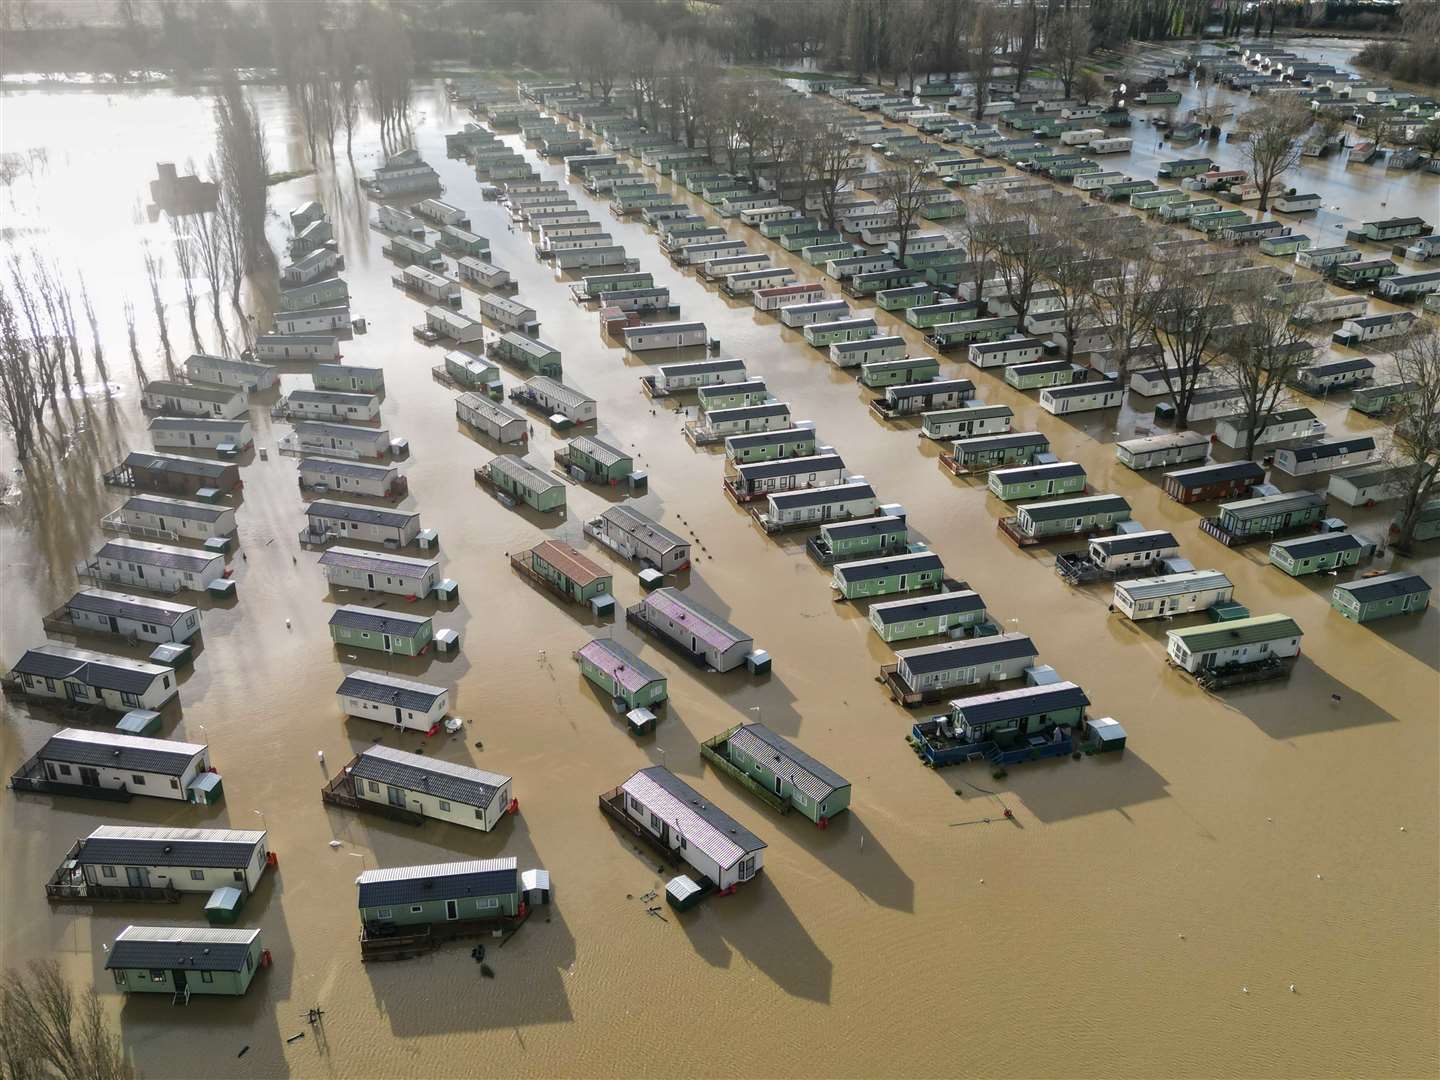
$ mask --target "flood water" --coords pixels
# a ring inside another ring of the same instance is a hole
[[[577,195],[673,297],[842,454],[984,600],[1003,627],[1032,635],[1042,657],[1130,733],[1124,756],[1017,767],[997,782],[984,767],[924,770],[903,740],[912,720],[874,681],[891,652],[869,628],[863,607],[838,604],[796,534],[769,539],[721,492],[722,455],[690,448],[674,408],[642,397],[638,377],[651,369],[609,341],[460,162],[444,159],[443,135],[469,119],[431,85],[416,93],[415,141],[541,318],[541,338],[563,349],[566,380],[599,400],[598,435],[632,452],[651,489],[636,505],[698,545],[686,588],[751,634],[775,659],[770,678],[705,674],[618,624],[601,626],[514,575],[504,556],[549,534],[582,546],[581,524],[615,497],[571,484],[563,520],[509,510],[474,486],[470,472],[496,452],[455,422],[452,391],[430,378],[442,352],[412,339],[424,307],[395,288],[358,179],[381,160],[373,126],[357,132],[355,162],[271,190],[277,249],[286,209],[318,197],[338,229],[354,311],[371,329],[344,345],[345,360],[386,369],[385,426],[411,443],[408,501],[441,536],[442,572],[461,583],[461,603],[435,619],[463,636],[458,660],[391,661],[390,670],[450,686],[462,736],[403,736],[339,715],[332,692],[353,658],[332,648],[325,626],[336,596],[296,540],[304,505],[262,396],[251,417],[269,460],[244,459],[236,604],[206,612],[203,647],[162,734],[209,743],[227,795],[216,808],[1,795],[3,963],[54,955],[77,980],[96,984],[145,1076],[313,1076],[821,1074],[1077,1076],[1434,1075],[1438,1056],[1437,611],[1357,627],[1329,610],[1330,577],[1291,579],[1266,564],[1264,544],[1231,552],[1198,531],[1199,516],[1114,460],[1114,413],[1065,420],[952,356],[944,365],[1086,467],[1095,488],[1124,494],[1147,527],[1174,529],[1187,559],[1225,572],[1254,613],[1287,612],[1305,629],[1304,653],[1289,680],[1210,696],[1164,665],[1164,627],[1108,614],[1109,586],[1073,590],[1052,572],[1054,548],[1017,549],[994,527],[1003,505],[941,469],[915,423],[887,426],[865,407],[869,393],[779,323],[667,264],[651,231]],[[108,95],[23,92],[2,98],[5,150],[47,152],[4,207],[13,244],[36,244],[89,276],[117,391],[78,402],[64,436],[22,474],[2,511],[5,661],[44,639],[40,619],[74,590],[73,564],[100,543],[98,520],[122,500],[97,479],[129,449],[149,447],[119,310],[126,294],[138,309],[146,373],[163,375],[136,242],[164,231],[131,218],[157,160],[205,159],[212,139],[208,102],[165,92]],[[280,862],[242,912],[241,926],[259,926],[275,959],[242,999],[120,999],[104,969],[103,946],[128,922],[202,922],[200,904],[49,906],[41,887],[73,841],[103,822],[268,829]],[[488,958],[497,978],[484,980],[462,944],[408,963],[361,966],[353,879],[362,869],[504,854],[551,871],[555,901]],[[596,810],[596,797],[647,764],[665,764],[769,843],[763,876],[737,893],[661,922],[639,900],[667,878]],[[419,829],[321,806],[323,781],[374,738],[513,775],[521,812],[489,835],[431,823]],[[755,716],[854,781],[853,810],[822,832],[797,815],[778,817],[700,762],[698,742]],[[633,741],[569,656],[594,634],[614,634],[669,676],[671,704],[654,737]],[[54,716],[6,702],[0,752],[6,776],[57,729]],[[299,123],[279,91],[258,90],[275,170],[300,166]],[[1352,218],[1435,212],[1436,178],[1395,177],[1389,209],[1345,203]],[[1382,198],[1391,177],[1340,170],[1325,199]],[[1380,428],[1348,410],[1348,397],[1310,404],[1334,432]],[[592,542],[586,552],[612,569],[622,605],[641,595],[631,569]],[[192,350],[174,280],[169,325],[178,360]],[[561,443],[537,420],[530,459],[545,468]],[[1386,510],[1333,510],[1378,537]],[[1440,582],[1434,544],[1417,560],[1394,560]],[[326,1009],[322,1031],[304,1022],[314,1005]],[[751,229],[728,228],[785,259]]]

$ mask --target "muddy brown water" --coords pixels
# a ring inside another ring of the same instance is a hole
[[[1019,767],[998,782],[985,769],[924,770],[903,741],[912,720],[874,682],[890,655],[856,606],[837,604],[797,534],[768,539],[721,493],[722,457],[684,442],[681,415],[640,395],[642,365],[607,339],[459,162],[445,161],[442,136],[468,119],[431,86],[417,93],[416,142],[542,318],[541,337],[563,349],[567,380],[599,400],[598,434],[633,453],[651,488],[636,504],[697,544],[687,589],[749,631],[776,659],[770,678],[705,674],[618,624],[601,626],[517,577],[503,556],[548,534],[581,544],[581,523],[613,499],[571,484],[563,520],[510,511],[472,485],[471,470],[496,451],[457,426],[451,392],[429,376],[442,353],[411,338],[423,307],[396,289],[350,165],[274,189],[276,243],[289,207],[318,196],[340,232],[354,307],[371,331],[345,344],[345,360],[386,369],[385,424],[411,442],[409,505],[442,536],[442,571],[461,582],[461,603],[435,620],[462,632],[461,658],[365,663],[451,686],[464,735],[423,740],[339,717],[332,690],[355,658],[332,648],[325,627],[335,596],[294,538],[303,521],[292,458],[245,459],[235,605],[206,613],[203,647],[163,733],[210,743],[227,795],[217,808],[0,796],[4,964],[55,955],[76,979],[95,982],[146,1076],[651,1075],[1433,1075],[1437,1060],[1437,613],[1355,627],[1328,609],[1329,577],[1292,580],[1265,564],[1263,545],[1229,552],[1198,531],[1198,514],[1163,497],[1157,475],[1119,467],[1109,444],[1145,418],[1105,413],[1065,420],[951,356],[944,364],[1086,466],[1095,488],[1124,494],[1146,526],[1174,528],[1189,560],[1225,571],[1253,612],[1288,612],[1304,627],[1304,655],[1289,680],[1210,697],[1163,664],[1163,628],[1108,615],[1108,588],[1070,589],[1051,570],[1054,548],[1016,549],[994,527],[1003,507],[978,484],[949,477],[913,423],[887,426],[866,409],[867,392],[778,322],[668,266],[650,231],[577,194],[683,307],[840,451],[984,599],[1003,627],[1032,635],[1045,661],[1128,728],[1131,748],[1120,758]],[[115,397],[84,400],[0,513],[6,660],[43,638],[39,619],[74,590],[73,564],[99,544],[98,518],[121,501],[96,475],[146,439],[120,314],[123,294],[137,305],[148,375],[162,374],[135,243],[162,231],[130,220],[156,160],[204,158],[212,136],[206,101],[168,94],[25,94],[3,97],[5,150],[48,149],[6,208],[13,243],[34,243],[86,269],[105,332]],[[200,904],[49,906],[41,886],[74,839],[102,822],[268,828],[279,859],[240,921],[261,928],[276,961],[240,1000],[121,1000],[103,969],[103,947],[127,922],[201,922]],[[552,872],[556,900],[489,960],[498,977],[484,980],[462,945],[407,963],[361,966],[353,881],[360,869],[504,854]],[[638,900],[666,877],[596,810],[596,796],[650,763],[664,763],[769,843],[758,882],[663,923]],[[493,833],[402,825],[322,807],[317,792],[328,775],[375,738],[513,775],[521,812]],[[796,815],[777,817],[700,762],[698,741],[756,716],[854,781],[854,809],[821,833]],[[595,633],[617,636],[669,676],[672,706],[654,738],[633,741],[580,675],[569,654]],[[6,702],[0,756],[7,775],[58,727],[53,716]],[[281,95],[258,91],[276,170],[302,159],[299,124]],[[1335,431],[1375,429],[1341,399],[1309,403]],[[592,542],[587,553],[612,568],[622,605],[640,596],[632,570]],[[1396,179],[1415,213],[1434,206],[1434,177]],[[190,352],[177,281],[168,281],[176,356]],[[368,174],[380,156],[369,124],[357,136],[354,170]],[[538,419],[530,459],[546,467],[559,442]],[[280,432],[255,408],[256,444],[273,449]],[[1378,534],[1385,513],[1335,509]],[[1406,565],[1437,581],[1434,546]],[[729,231],[800,264],[734,222]],[[304,1022],[313,1005],[326,1009],[322,1030]],[[299,366],[284,369],[286,386],[308,381]]]

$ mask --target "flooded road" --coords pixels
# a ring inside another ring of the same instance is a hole
[[[951,356],[941,374],[973,378],[983,399],[1015,409],[1015,428],[1046,431],[1058,455],[1084,464],[1095,488],[1124,494],[1147,527],[1174,529],[1187,559],[1226,572],[1252,612],[1287,612],[1305,629],[1304,654],[1289,681],[1209,697],[1164,666],[1164,629],[1108,615],[1109,587],[1072,590],[1050,569],[1053,549],[1017,549],[995,529],[1002,504],[941,470],[915,424],[884,425],[865,407],[869,393],[779,323],[667,264],[652,233],[578,190],[577,199],[718,339],[893,503],[1005,628],[1031,634],[1047,662],[1130,732],[1124,757],[1019,767],[998,782],[984,769],[923,770],[903,740],[912,720],[874,681],[890,654],[855,605],[838,605],[796,533],[770,540],[721,492],[722,456],[690,448],[678,413],[640,394],[645,366],[602,337],[594,313],[581,308],[442,142],[469,117],[429,86],[416,93],[416,143],[541,319],[540,337],[564,351],[565,381],[598,399],[599,436],[633,453],[651,486],[637,506],[698,544],[687,588],[773,653],[773,676],[705,675],[619,624],[601,627],[514,575],[503,556],[548,534],[581,546],[581,522],[609,504],[599,491],[570,485],[565,519],[509,511],[473,485],[470,471],[496,452],[455,422],[452,392],[429,376],[442,353],[411,338],[424,307],[395,288],[356,178],[380,162],[374,129],[357,133],[355,163],[272,189],[277,249],[286,209],[320,198],[339,232],[354,311],[371,329],[343,346],[346,361],[385,367],[385,426],[412,444],[407,505],[440,532],[442,572],[461,583],[461,603],[435,619],[463,636],[458,660],[391,661],[393,671],[450,686],[465,734],[426,740],[339,717],[332,691],[352,659],[332,647],[325,626],[336,596],[294,538],[304,519],[291,458],[246,459],[234,607],[207,612],[203,648],[163,734],[210,743],[227,800],[208,809],[0,795],[4,964],[54,954],[78,980],[95,980],[146,1076],[285,1076],[826,1074],[1075,1076],[1432,1075],[1437,1069],[1437,788],[1440,612],[1356,627],[1329,611],[1330,578],[1291,579],[1265,564],[1263,544],[1231,552],[1198,532],[1199,516],[1114,460],[1115,415],[1070,422]],[[74,591],[72,564],[99,545],[98,519],[122,498],[96,479],[129,449],[148,447],[119,312],[126,293],[138,309],[147,372],[161,374],[136,241],[162,227],[132,225],[131,208],[158,160],[203,159],[212,140],[207,102],[168,94],[19,94],[2,98],[6,151],[47,147],[45,170],[13,187],[14,236],[87,270],[119,392],[79,404],[67,438],[37,463],[2,512],[4,660],[43,639],[39,619]],[[122,1000],[110,991],[101,947],[129,922],[201,922],[200,906],[49,906],[41,886],[72,842],[102,822],[267,828],[280,863],[241,913],[276,956],[242,1000]],[[462,945],[410,962],[361,967],[353,881],[360,869],[505,854],[552,872],[556,900],[489,960],[498,977],[483,980]],[[596,812],[595,797],[650,763],[664,763],[770,844],[759,882],[664,923],[635,900],[668,877]],[[380,734],[389,743],[513,775],[521,813],[488,835],[430,823],[419,829],[323,807],[317,791],[328,775]],[[697,743],[755,715],[854,782],[853,810],[822,833],[796,815],[777,817],[701,763]],[[569,657],[594,634],[614,634],[669,677],[671,704],[653,740],[632,741]],[[6,776],[57,728],[52,716],[6,703],[0,753]],[[259,90],[275,171],[301,166],[302,135],[282,94]],[[1306,401],[1334,432],[1378,427],[1339,401]],[[641,595],[631,570],[593,543],[586,552],[612,569],[622,605]],[[561,443],[538,421],[529,459],[545,468]],[[1387,512],[1335,506],[1350,522],[1378,536]],[[191,350],[174,281],[170,330],[179,358]],[[255,407],[256,445],[273,449],[284,428]],[[289,1045],[313,1005],[326,1009],[324,1029]],[[1440,582],[1434,546],[1407,565]],[[750,229],[728,230],[799,265]]]

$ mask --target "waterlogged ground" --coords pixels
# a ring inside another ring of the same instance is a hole
[[[1095,487],[1124,494],[1146,526],[1176,530],[1188,559],[1226,572],[1253,612],[1288,612],[1305,629],[1304,654],[1289,681],[1209,697],[1163,664],[1163,628],[1109,615],[1107,589],[1073,590],[1052,573],[1053,548],[1016,549],[995,530],[1000,503],[942,471],[914,426],[879,423],[857,383],[775,322],[668,265],[648,230],[577,194],[674,297],[841,452],[985,600],[1004,628],[1032,635],[1044,661],[1085,686],[1095,714],[1121,719],[1131,738],[1123,758],[1020,767],[998,783],[984,769],[924,770],[903,741],[911,720],[874,682],[890,655],[855,606],[837,604],[798,536],[768,539],[721,492],[722,459],[684,442],[681,415],[640,395],[641,364],[609,342],[461,164],[444,160],[443,135],[468,119],[428,86],[416,94],[415,141],[542,317],[541,337],[563,349],[567,379],[599,400],[599,435],[631,451],[652,482],[639,506],[697,543],[687,589],[749,631],[776,659],[769,679],[701,674],[674,655],[536,591],[509,570],[504,555],[547,534],[582,544],[581,523],[616,497],[571,485],[561,520],[508,510],[473,485],[470,471],[496,451],[455,423],[452,393],[429,376],[440,355],[410,337],[423,308],[394,288],[357,179],[380,159],[368,124],[349,163],[274,190],[276,244],[289,206],[319,197],[338,228],[355,310],[371,330],[345,345],[345,359],[386,369],[385,424],[412,444],[408,501],[441,536],[443,572],[461,582],[460,606],[436,616],[463,636],[458,660],[391,661],[391,670],[451,686],[465,734],[426,740],[339,717],[332,691],[354,658],[331,647],[325,621],[337,601],[294,539],[303,519],[292,459],[244,459],[236,604],[206,613],[203,647],[163,733],[210,743],[227,798],[214,808],[0,796],[4,964],[55,955],[76,979],[95,982],[146,1076],[288,1076],[824,1074],[1077,1076],[1430,1075],[1437,1070],[1437,613],[1355,627],[1328,610],[1329,578],[1292,580],[1265,565],[1262,547],[1227,551],[1198,531],[1199,514],[1163,498],[1156,479],[1116,465],[1110,442],[1140,421],[1107,413],[1064,422],[990,375],[946,361],[1087,470]],[[0,510],[4,659],[43,639],[40,620],[75,588],[72,565],[99,544],[98,519],[121,501],[96,478],[129,448],[148,446],[120,312],[126,295],[138,308],[145,373],[163,375],[136,244],[164,227],[132,224],[132,210],[157,160],[205,159],[212,136],[207,102],[169,94],[12,93],[2,99],[6,151],[46,150],[33,176],[17,181],[4,208],[12,245],[33,244],[88,275],[115,390],[82,400]],[[110,991],[102,947],[128,922],[201,922],[200,901],[169,906],[48,906],[41,886],[75,838],[103,822],[268,828],[280,861],[242,913],[275,955],[243,1000],[124,1000]],[[352,881],[361,868],[503,854],[552,872],[556,902],[489,958],[491,981],[459,946],[410,963],[361,967]],[[596,796],[650,763],[665,763],[769,843],[762,879],[684,917],[651,918],[639,898],[665,879],[596,809]],[[398,824],[322,808],[317,789],[346,759],[380,735],[388,742],[514,775],[522,812],[492,834]],[[756,715],[855,782],[854,809],[822,833],[795,815],[777,817],[700,762],[697,742]],[[595,633],[617,636],[669,675],[672,704],[654,739],[632,741],[569,657]],[[1348,220],[1437,209],[1435,180],[1330,164],[1303,175]],[[53,717],[5,703],[0,760],[8,774],[57,728]],[[283,96],[259,91],[275,170],[302,165],[302,136]],[[1307,403],[1336,431],[1376,429],[1341,399]],[[191,350],[178,281],[169,280],[170,331],[178,359]],[[626,605],[640,596],[631,570],[591,543]],[[1386,513],[1336,507],[1354,525],[1380,536]],[[258,447],[276,445],[265,397],[252,410]],[[530,460],[544,466],[560,443],[538,422]],[[1406,565],[1440,581],[1434,546]],[[1153,165],[1140,137],[1133,172]],[[735,223],[731,232],[789,258]]]

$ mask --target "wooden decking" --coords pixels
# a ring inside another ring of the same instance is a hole
[[[412,825],[422,825],[426,820],[424,816],[404,808],[360,798],[355,794],[351,769],[360,760],[358,755],[320,790],[322,803],[375,814]]]
[[[643,841],[666,861],[677,866],[682,864],[678,851],[672,849],[630,817],[624,809],[624,791],[618,787],[599,796],[598,803],[600,810],[637,838]]]
[[[718,770],[728,776],[773,809],[782,814],[788,813],[792,808],[790,801],[782,798],[756,781],[728,760],[725,753],[729,738],[739,726],[738,725],[702,743],[700,749],[702,758]]]
[[[362,929],[360,937],[362,963],[410,959],[436,950],[448,942],[461,939],[493,936],[496,931],[514,933],[529,917],[530,911],[522,900],[517,916],[503,916],[489,919],[459,920],[432,924],[411,928],[396,928],[394,933],[372,932],[367,928]]]

